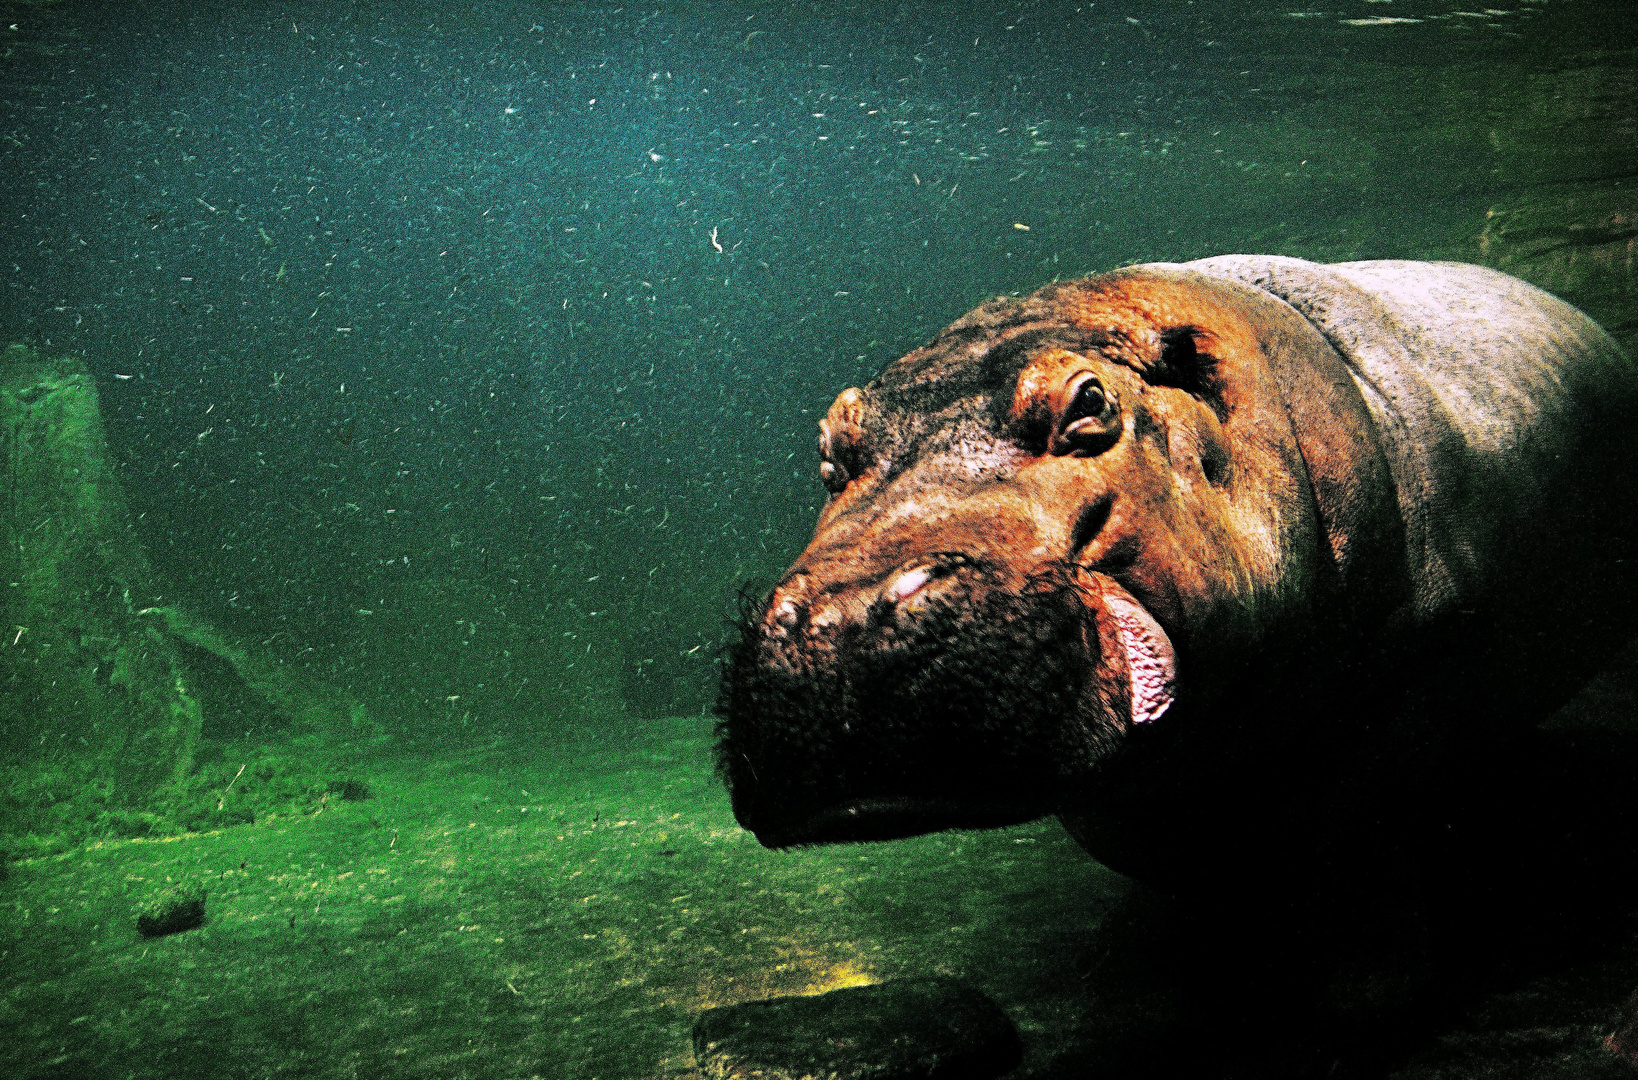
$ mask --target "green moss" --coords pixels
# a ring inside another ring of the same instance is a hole
[[[41,766],[10,765],[0,770],[0,854],[15,859],[61,854],[92,841],[140,838],[155,839],[228,828],[271,818],[299,817],[323,812],[330,804],[346,801],[362,782],[356,779],[342,747],[297,749],[289,743],[248,745],[211,743],[205,756],[210,759],[184,777],[151,791],[138,806],[124,800],[118,780],[99,762],[67,756]]]
[[[0,685],[11,707],[0,741],[7,758],[50,774],[68,767],[76,789],[93,776],[106,783],[108,806],[88,806],[87,815],[111,809],[141,810],[148,794],[189,774],[203,714],[187,687],[175,647],[162,631],[136,616],[131,597],[148,594],[150,571],[134,534],[105,441],[95,382],[79,359],[46,356],[24,346],[10,346],[0,356],[0,473],[7,487],[0,511],[0,569],[8,586],[0,595],[0,631],[9,628],[8,646],[0,652]],[[70,748],[88,764],[66,767],[50,759]]]

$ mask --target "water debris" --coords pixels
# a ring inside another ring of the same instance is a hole
[[[234,785],[243,774],[248,763],[241,765],[238,770],[228,784],[223,790],[219,798],[217,806],[218,812],[223,808],[227,795]]]

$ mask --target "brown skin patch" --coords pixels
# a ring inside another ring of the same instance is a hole
[[[849,388],[835,402],[825,424],[847,415],[848,461],[866,460],[860,475],[826,504],[813,540],[791,571],[829,582],[876,580],[917,553],[944,550],[986,554],[1015,569],[1020,580],[1061,559],[1111,575],[1143,603],[1176,640],[1191,643],[1203,632],[1230,642],[1256,639],[1309,591],[1318,536],[1300,448],[1252,327],[1234,311],[1205,297],[1181,297],[1171,284],[1127,280],[1072,295],[1061,308],[1068,336],[1103,337],[1109,344],[1082,353],[1048,346],[1023,359],[988,463],[954,463],[942,458],[888,479],[863,438],[863,391]],[[1115,439],[1080,447],[1062,434],[1073,391],[1086,375],[1096,378],[1117,401],[1121,424]],[[1078,544],[1073,532],[1084,511],[1106,501],[1109,515],[1098,535]],[[1162,337],[1185,335],[1192,346],[1180,362]]]

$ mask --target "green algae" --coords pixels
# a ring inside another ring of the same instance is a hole
[[[673,719],[622,746],[501,744],[425,755],[380,751],[361,764],[376,797],[357,802],[331,798],[314,811],[261,815],[253,825],[170,837],[96,841],[60,855],[17,863],[0,891],[0,958],[15,973],[14,990],[0,998],[0,1074],[28,1076],[356,1076],[632,1077],[689,1075],[693,1066],[688,1031],[700,1008],[772,995],[804,993],[926,972],[970,976],[1003,1001],[1042,1055],[1049,1056],[1094,1016],[1051,1030],[1074,1011],[1073,956],[1125,883],[1086,858],[1049,822],[998,832],[927,837],[891,846],[769,853],[736,826],[712,773],[706,724]],[[197,931],[142,939],[133,921],[148,899],[177,882],[209,889],[207,920]]]
[[[380,727],[359,700],[280,666],[175,605],[156,604],[152,570],[138,542],[105,439],[95,382],[78,358],[49,356],[16,344],[0,354],[0,640],[0,692],[9,707],[0,734],[0,858],[25,858],[60,852],[94,838],[156,837],[247,822],[269,813],[309,812],[321,805],[344,762],[310,744],[379,739]],[[212,715],[214,705],[238,695],[259,700],[278,740],[272,744],[240,740]]]
[[[929,974],[965,978],[996,999],[1020,1030],[1027,1052],[1017,1080],[1086,1075],[1166,1075],[1167,1056],[1199,1035],[1173,1027],[1179,993],[1164,973],[1110,956],[1110,932],[1133,913],[1131,885],[1083,855],[1053,822],[876,844],[769,852],[736,826],[711,769],[707,726],[696,718],[667,720],[620,744],[495,742],[478,748],[376,751],[356,763],[375,794],[362,802],[330,798],[308,811],[268,814],[240,827],[165,837],[94,841],[58,855],[15,863],[0,887],[0,963],[12,978],[0,990],[0,1075],[27,1077],[460,1077],[698,1078],[688,1033],[702,1008]],[[1623,955],[1554,972],[1483,999],[1401,1066],[1361,1074],[1420,1080],[1487,1075],[1611,1076],[1599,1043],[1631,962]],[[134,919],[154,897],[180,888],[209,891],[205,924],[184,933],[143,939]],[[1315,1033],[1290,1029],[1284,1041],[1297,1048]]]

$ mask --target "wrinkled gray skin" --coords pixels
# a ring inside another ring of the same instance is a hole
[[[1405,557],[1414,600],[1405,616],[1414,623],[1434,622],[1496,590],[1495,567],[1506,564],[1523,514],[1585,497],[1596,502],[1629,501],[1597,478],[1616,463],[1576,459],[1599,420],[1631,424],[1638,416],[1612,414],[1600,399],[1633,402],[1634,368],[1602,330],[1570,306],[1514,278],[1474,265],[1380,261],[1323,266],[1278,256],[1220,256],[1186,265],[1263,289],[1294,307],[1341,353],[1368,408],[1389,463],[1405,534]],[[1531,553],[1551,559],[1553,551]]]
[[[1324,864],[1388,849],[1441,813],[1438,792],[1457,789],[1477,747],[1538,721],[1575,691],[1630,635],[1632,493],[1628,427],[1638,413],[1638,372],[1603,331],[1575,309],[1511,277],[1469,265],[1390,261],[1321,265],[1276,256],[1237,256],[1137,267],[986,304],[834,405],[821,431],[822,473],[832,494],[814,538],[730,650],[719,709],[719,762],[741,823],[769,846],[886,838],[950,827],[989,827],[1056,813],[1091,853],[1116,868],[1159,882],[1201,885],[1258,874],[1306,875]]]

